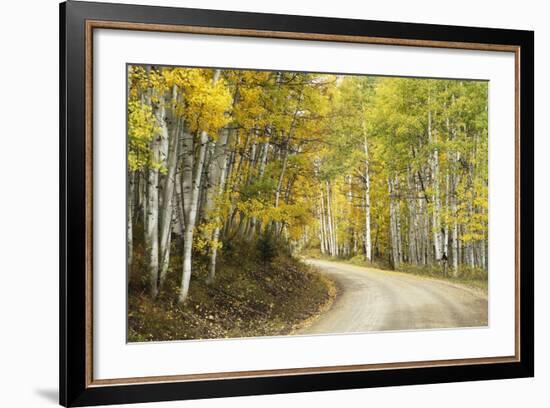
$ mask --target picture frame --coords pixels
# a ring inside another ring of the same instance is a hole
[[[68,1],[60,4],[60,392],[60,405],[80,406],[314,391],[528,377],[534,376],[534,53],[534,32],[528,31],[283,15]],[[513,355],[361,364],[350,364],[241,371],[232,371],[178,375],[132,376],[116,379],[97,379],[94,375],[94,303],[94,171],[98,163],[94,153],[94,83],[93,78],[94,32],[101,29],[148,33],[178,33],[236,38],[254,38],[341,44],[366,44],[393,47],[484,51],[513,53],[515,64],[515,156],[514,163],[515,185],[515,253],[514,328],[515,350]]]

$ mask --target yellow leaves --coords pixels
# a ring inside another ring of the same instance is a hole
[[[261,201],[255,198],[253,198],[245,201],[241,201],[237,203],[237,209],[243,213],[250,217],[254,217],[262,219],[267,215],[265,212],[269,210],[269,206],[267,206]],[[270,215],[275,215],[274,212]],[[272,219],[276,220],[275,218]]]
[[[207,255],[208,253],[209,247],[208,243],[209,241],[197,233],[193,238],[193,249],[194,251],[203,255]]]
[[[206,222],[202,223],[196,227],[196,233],[193,238],[193,250],[206,256],[213,248],[219,249],[222,248],[222,242],[213,239],[213,233],[216,228],[220,226],[220,222],[213,221],[211,222]]]
[[[267,72],[189,68],[131,66],[129,70],[129,104],[128,108],[129,166],[132,171],[147,166],[164,171],[160,164],[151,162],[149,148],[160,126],[184,125],[182,131],[198,137],[204,130],[213,141],[224,127],[228,127],[231,164],[227,170],[226,191],[215,198],[215,206],[210,203],[194,245],[196,251],[205,251],[217,245],[212,239],[213,231],[229,218],[234,223],[253,218],[264,226],[276,222],[284,225],[285,238],[298,241],[306,231],[318,221],[320,194],[328,195],[326,181],[330,183],[331,216],[335,223],[334,232],[339,240],[349,239],[351,230],[356,241],[365,228],[365,174],[367,167],[370,179],[369,194],[371,223],[380,245],[385,247],[388,236],[388,176],[399,177],[399,187],[391,199],[398,200],[404,231],[410,227],[408,217],[425,212],[430,230],[434,212],[439,217],[437,229],[457,223],[464,241],[481,239],[487,228],[487,139],[485,106],[487,85],[458,85],[456,81],[313,74],[285,72]],[[422,203],[414,197],[425,195],[431,200]],[[440,195],[438,205],[434,209],[434,195]],[[274,206],[277,189],[278,205]]]
[[[289,226],[289,228],[295,232],[302,231],[302,227],[313,222],[309,208],[308,203],[302,202],[294,204],[281,203],[278,207],[274,207],[271,203],[265,203],[255,198],[244,201],[238,202],[236,206],[239,211],[246,217],[259,219],[262,225],[267,225],[271,222],[282,222]]]
[[[229,109],[231,101],[231,97],[223,81],[219,80],[214,85],[211,81],[204,82],[199,86],[186,90],[185,98],[187,123],[192,132],[201,131],[205,131],[214,138],[218,131],[228,123],[229,119],[225,112]]]
[[[157,102],[158,100],[158,95],[168,90],[169,86],[166,82],[164,75],[165,70],[153,68],[145,68],[144,66],[130,66],[128,71],[129,81],[129,95],[130,99],[136,99],[142,94],[147,93],[151,100]]]
[[[149,144],[158,130],[158,127],[150,106],[137,101],[130,101],[128,104],[128,165],[131,171],[139,170],[150,163],[150,157]]]
[[[234,112],[234,119],[246,129],[251,129],[255,127],[263,127],[267,125],[269,119],[267,110],[262,100],[264,96],[264,91],[259,87],[248,88],[242,87],[239,90],[239,101]]]
[[[283,220],[292,226],[301,228],[302,227],[308,225],[313,222],[313,218],[309,208],[304,205],[305,203],[300,203],[293,204],[283,204],[280,208]]]
[[[193,68],[152,68],[146,69],[140,66],[132,66],[129,70],[129,100],[137,100],[145,94],[153,105],[159,105],[164,100],[163,96],[175,87],[179,96],[178,103],[172,107],[174,116],[183,117],[188,131],[192,133],[206,131],[211,137],[215,138],[218,131],[228,123],[229,119],[227,113],[231,104],[231,95],[227,85],[223,79],[214,80],[213,75],[214,70]]]
[[[483,233],[467,232],[469,233],[464,233],[460,235],[459,240],[466,243],[480,241],[484,239],[485,237]]]
[[[137,99],[142,91],[148,88],[147,72],[144,67],[140,66],[129,66],[128,70],[129,100]]]
[[[226,114],[231,104],[231,96],[227,86],[223,79],[213,80],[212,74],[213,70],[209,69],[185,68],[171,68],[162,70],[162,79],[169,88],[176,86],[181,93],[181,103],[178,109],[177,114],[184,117],[188,131],[193,133],[202,131],[206,131],[210,136],[215,138],[217,132],[228,123],[229,119]]]

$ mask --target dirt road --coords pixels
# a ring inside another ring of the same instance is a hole
[[[297,334],[337,333],[373,331],[487,326],[488,320],[488,300],[471,290],[450,283],[403,273],[362,267],[341,263],[316,260],[307,260],[338,284],[339,294],[331,309],[322,315],[308,327],[301,329]]]

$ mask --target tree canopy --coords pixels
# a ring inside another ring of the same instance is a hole
[[[131,273],[146,273],[153,298],[162,290],[166,274],[177,274],[181,283],[179,300],[184,303],[193,274],[192,258],[198,254],[209,262],[209,281],[215,284],[217,253],[230,243],[264,242],[268,233],[294,254],[314,248],[328,256],[347,258],[361,256],[368,262],[385,261],[395,270],[407,265],[431,267],[456,277],[467,268],[487,269],[488,217],[488,163],[487,82],[476,81],[319,74],[293,72],[190,68],[134,65],[128,69],[128,262]],[[146,249],[146,271],[139,271],[132,255],[137,243]],[[183,270],[174,270],[171,260],[175,253],[183,259]]]

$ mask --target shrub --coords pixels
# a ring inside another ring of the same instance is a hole
[[[256,243],[256,247],[258,254],[259,260],[265,264],[270,264],[279,253],[278,249],[279,249],[276,241],[272,234],[268,232],[263,232],[259,238]]]

